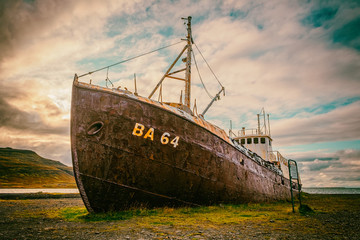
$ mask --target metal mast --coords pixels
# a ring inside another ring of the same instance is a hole
[[[163,76],[159,82],[150,94],[148,98],[151,98],[159,87],[160,87],[165,78],[170,78],[178,80],[185,81],[185,99],[184,103],[189,109],[190,107],[191,85],[191,57],[192,47],[193,41],[191,31],[191,21],[192,17],[190,16],[186,18],[181,19],[187,21],[187,31],[188,33],[186,39],[181,39],[187,41],[187,44]],[[171,72],[172,69],[183,54],[184,54],[185,50],[187,50],[187,56],[181,60],[186,63],[186,67],[182,69],[175,71]],[[185,78],[177,77],[176,77],[172,75],[183,71],[185,71]]]
[[[187,51],[186,64],[185,83],[185,105],[189,107],[190,109],[191,90],[191,61],[192,41],[191,25],[191,21],[192,17],[190,16],[188,16],[187,21],[187,32],[188,30],[187,39]],[[186,19],[187,18],[183,19],[186,20]]]

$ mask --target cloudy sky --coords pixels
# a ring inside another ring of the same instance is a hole
[[[69,127],[71,90],[74,73],[82,74],[180,41],[187,33],[181,17],[192,16],[193,36],[195,42],[226,89],[226,96],[216,102],[206,115],[208,120],[227,130],[231,119],[234,129],[256,126],[256,115],[263,106],[270,115],[273,146],[285,156],[297,160],[301,168],[301,175],[305,187],[326,186],[360,187],[360,1],[255,1],[251,0],[203,1],[153,1],[85,0],[81,1],[59,0],[1,0],[0,5],[0,147],[32,149],[42,156],[71,165]],[[178,44],[172,47],[120,65],[109,69],[108,78],[116,85],[133,90],[132,78],[136,72],[140,95],[147,96],[184,45]],[[210,100],[202,87],[198,76],[193,65],[192,101],[195,97],[199,112],[203,110]],[[221,88],[194,48],[201,75],[211,95],[215,95]],[[178,101],[181,86],[175,81],[164,82],[164,100]],[[100,72],[80,79],[103,85],[108,72]]]

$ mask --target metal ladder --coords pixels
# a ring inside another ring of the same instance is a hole
[[[300,208],[301,206],[301,189],[299,173],[298,169],[297,162],[294,160],[289,159],[288,162],[289,173],[290,187],[291,194],[292,206],[293,213],[295,213],[294,204],[293,188],[292,179],[297,180],[298,187],[299,193],[299,198]],[[292,166],[293,168],[295,170],[292,170]]]

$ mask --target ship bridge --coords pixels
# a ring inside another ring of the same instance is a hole
[[[244,127],[238,132],[238,136],[237,136],[233,139],[236,141],[241,145],[249,149],[257,154],[262,158],[267,161],[271,161],[272,159],[270,152],[271,153],[273,152],[272,147],[272,139],[270,135],[262,132],[257,129],[247,129]]]
[[[266,114],[263,108],[257,116],[258,124],[257,128],[247,128],[243,127],[239,130],[237,134],[231,131],[231,135],[232,139],[242,146],[250,150],[255,153],[263,159],[276,165],[282,170],[285,176],[289,175],[288,174],[288,160],[281,155],[279,151],[274,151],[272,147],[272,142],[273,140],[271,136],[270,127],[269,114]]]

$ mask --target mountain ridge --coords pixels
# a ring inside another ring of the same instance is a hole
[[[35,151],[23,149],[15,149],[9,147],[5,148],[0,148],[0,188],[76,188],[75,179],[74,179],[72,167],[67,166],[58,161],[53,160],[41,157]]]

